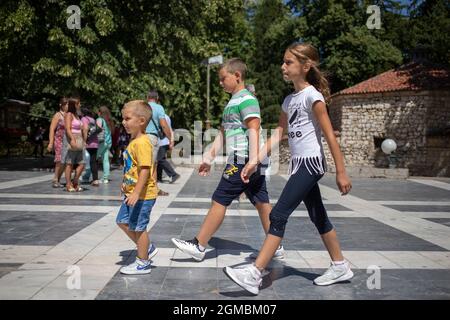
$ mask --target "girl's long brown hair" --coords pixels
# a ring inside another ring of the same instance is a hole
[[[106,122],[110,130],[111,134],[113,133],[114,124],[113,123],[111,114],[109,109],[105,106],[101,106],[99,109],[101,116]]]
[[[309,63],[311,67],[305,79],[318,90],[324,97],[327,104],[330,102],[330,90],[328,81],[323,73],[320,71],[318,66],[320,62],[318,50],[315,47],[308,43],[294,43],[286,49],[295,56],[301,64]]]

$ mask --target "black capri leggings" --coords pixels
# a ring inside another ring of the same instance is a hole
[[[333,226],[329,220],[323,204],[318,184],[318,181],[322,178],[323,174],[310,174],[303,164],[297,172],[291,175],[281,194],[280,198],[270,213],[270,224],[269,233],[282,238],[284,235],[285,227],[289,217],[303,200],[305,204],[310,218],[315,225],[319,233],[323,234],[332,230]]]

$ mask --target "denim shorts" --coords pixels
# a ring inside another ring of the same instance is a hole
[[[117,216],[116,221],[117,224],[128,224],[128,230],[137,232],[146,231],[150,216],[151,211],[157,199],[152,199],[150,200],[139,200],[134,207],[128,205],[124,203],[122,203]]]
[[[261,174],[261,167],[258,167],[258,169],[255,173],[251,175],[249,183],[244,183],[241,179],[240,174],[245,165],[246,164],[227,164],[224,171],[221,179],[212,197],[213,200],[226,207],[230,205],[234,199],[238,198],[243,193],[245,193],[247,197],[254,206],[257,203],[269,203],[269,198],[266,185],[265,176]]]

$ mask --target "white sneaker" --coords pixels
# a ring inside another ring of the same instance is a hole
[[[337,265],[331,262],[330,266],[326,272],[321,276],[314,279],[314,284],[321,286],[330,285],[339,282],[345,281],[351,279],[354,275],[350,268],[349,264],[346,260],[345,263]]]
[[[276,260],[283,259],[284,259],[285,255],[285,251],[283,246],[281,244],[276,251],[273,257],[273,259],[278,259]],[[249,256],[248,258],[254,260],[256,260],[258,256],[259,252],[258,251],[256,252],[252,252]]]
[[[255,295],[259,294],[259,288],[262,282],[262,276],[260,271],[252,264],[247,264],[249,265],[245,265],[233,268],[229,267],[225,267],[223,270],[228,277],[242,288]]]
[[[202,261],[204,259],[205,253],[206,250],[201,251],[199,248],[197,243],[196,243],[192,240],[184,240],[173,238],[171,240],[176,247],[183,252],[191,256],[194,260],[198,261]]]
[[[138,258],[136,258],[135,262],[127,266],[121,268],[120,271],[123,274],[131,275],[140,274],[147,274],[151,272],[151,265],[150,260],[142,260]]]

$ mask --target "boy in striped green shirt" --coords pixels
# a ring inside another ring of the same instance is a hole
[[[220,84],[232,97],[224,109],[220,133],[216,138],[211,149],[205,153],[199,168],[199,175],[204,176],[209,174],[211,167],[211,163],[222,147],[224,139],[226,144],[227,163],[219,184],[212,197],[212,205],[196,237],[191,240],[171,239],[176,247],[193,258],[197,261],[203,261],[205,254],[205,249],[212,236],[219,228],[225,216],[227,207],[244,192],[248,198],[258,211],[264,231],[267,234],[270,225],[269,216],[272,208],[270,203],[266,186],[265,176],[258,170],[254,173],[241,179],[241,172],[247,162],[257,161],[258,152],[262,141],[260,108],[257,99],[245,87],[245,78],[247,67],[242,60],[235,58],[229,60],[220,67],[219,74]],[[280,246],[274,257],[280,258],[284,257],[284,249]]]

